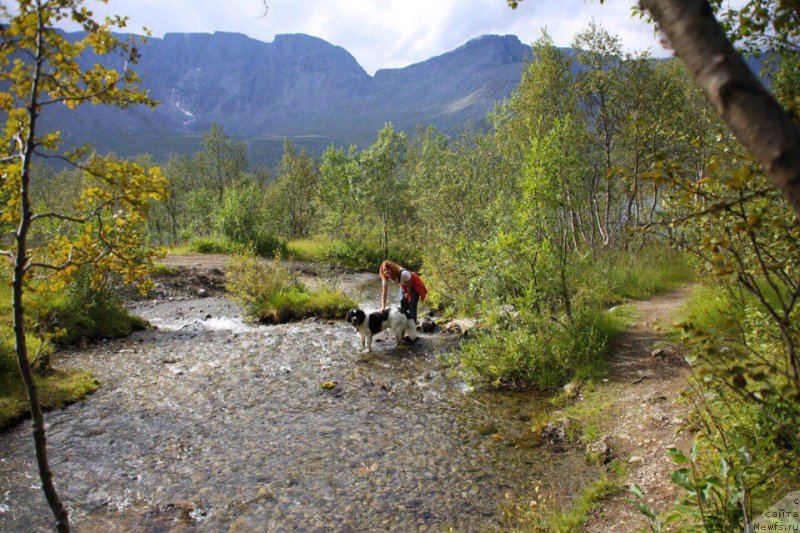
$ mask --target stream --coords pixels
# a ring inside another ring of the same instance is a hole
[[[362,352],[358,335],[344,320],[311,320],[275,326],[248,324],[237,306],[222,297],[140,302],[132,310],[159,328],[61,353],[54,359],[57,366],[92,370],[103,386],[84,401],[46,415],[51,465],[62,500],[67,502],[75,531],[283,531],[440,530],[479,531],[502,528],[502,508],[530,496],[537,481],[561,500],[572,497],[598,473],[569,449],[540,445],[530,434],[531,419],[545,407],[544,397],[534,393],[473,391],[440,361],[439,353],[458,348],[456,338],[443,334],[422,334],[416,345],[396,347],[388,332],[380,334],[371,354]],[[52,520],[39,484],[28,421],[0,435],[0,531],[48,531]],[[377,276],[361,275],[344,288],[370,308],[378,306],[380,283]],[[331,391],[321,388],[323,382],[338,382]]]

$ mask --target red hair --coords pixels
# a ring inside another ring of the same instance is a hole
[[[400,271],[405,269],[403,267],[389,260],[384,260],[379,269],[379,273],[381,277],[386,280],[391,280],[397,282],[399,282]]]

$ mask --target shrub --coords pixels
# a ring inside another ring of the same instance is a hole
[[[298,261],[322,261],[325,257],[325,251],[330,244],[330,241],[322,239],[298,239],[287,242],[287,253],[289,258]]]
[[[355,302],[344,296],[341,292],[325,288],[311,290],[294,278],[290,272],[283,268],[278,260],[270,262],[263,261],[250,254],[244,254],[233,259],[229,264],[227,270],[226,282],[229,293],[244,306],[247,313],[258,320],[269,323],[280,323],[315,316],[326,318],[342,317],[347,310],[355,306]]]
[[[576,283],[579,301],[597,302],[603,305],[614,305],[626,299],[639,299],[666,292],[691,279],[692,271],[685,256],[671,249],[661,246],[647,246],[635,253],[627,252],[610,252],[598,257],[587,256],[579,259],[575,271],[581,278]]]
[[[623,328],[610,314],[597,310],[579,311],[571,321],[542,315],[530,315],[522,317],[513,326],[485,331],[462,345],[461,351],[455,354],[462,369],[471,381],[496,385],[509,384],[532,385],[545,389],[554,389],[569,381],[577,374],[588,374],[604,364],[604,357],[613,339]]]
[[[324,258],[334,266],[340,268],[346,268],[359,271],[377,271],[384,259],[383,249],[379,246],[357,241],[335,241],[324,248],[322,254]],[[418,271],[422,266],[422,256],[420,251],[410,246],[405,247],[389,247],[389,258],[408,269]]]
[[[191,252],[205,254],[223,254],[227,253],[231,246],[228,242],[223,239],[214,237],[198,237],[192,239],[189,243],[189,249]]]
[[[135,331],[142,330],[147,326],[147,322],[140,318],[129,314],[115,294],[107,289],[92,289],[87,273],[79,273],[72,284],[55,293],[47,291],[37,295],[31,303],[31,310],[35,317],[39,331],[50,335],[54,343],[64,345],[74,344],[80,341],[124,337]]]
[[[192,239],[189,243],[189,249],[191,252],[203,254],[229,254],[234,252],[235,248],[232,243],[223,238],[217,237],[198,237]]]
[[[224,196],[223,202],[217,213],[217,226],[222,235],[231,243],[251,248],[257,254],[263,257],[269,257],[286,252],[286,244],[271,232],[263,201],[264,195],[262,190],[255,184],[238,184],[227,189]]]
[[[251,246],[255,253],[262,257],[273,257],[287,254],[287,247],[284,241],[263,231],[256,231],[249,242],[241,243],[243,244]]]

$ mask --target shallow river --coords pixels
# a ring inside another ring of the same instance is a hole
[[[76,531],[212,531],[444,530],[483,530],[501,527],[502,507],[531,493],[536,482],[566,499],[596,473],[572,452],[537,445],[528,437],[531,417],[544,407],[542,398],[530,393],[495,393],[471,391],[440,362],[437,353],[457,348],[452,337],[425,334],[414,347],[395,347],[387,332],[371,354],[361,352],[358,336],[345,321],[307,321],[274,327],[245,324],[237,307],[221,298],[143,303],[134,310],[159,328],[60,355],[57,365],[91,369],[104,385],[86,401],[47,415],[51,463],[62,498],[68,503]],[[0,435],[0,531],[46,531],[51,519],[38,483],[28,422]],[[376,305],[378,281],[366,277],[356,292],[368,308]],[[322,390],[322,382],[338,381],[334,390]]]

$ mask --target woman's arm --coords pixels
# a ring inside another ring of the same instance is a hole
[[[384,277],[384,279],[382,279],[382,286],[381,307],[381,311],[385,310],[386,305],[387,287],[387,281]]]

